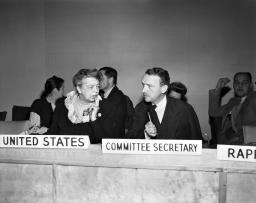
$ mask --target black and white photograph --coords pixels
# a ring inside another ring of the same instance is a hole
[[[202,203],[256,203],[256,117],[256,0],[0,0],[0,203]]]

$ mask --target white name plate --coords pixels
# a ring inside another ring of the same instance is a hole
[[[73,135],[69,136],[65,135],[0,135],[0,147],[5,148],[69,148],[84,149],[88,149],[89,145],[90,145],[90,141],[88,136],[79,136]]]
[[[172,154],[193,155],[201,155],[202,153],[202,141],[200,140],[155,140],[135,139],[103,139],[102,142],[102,152],[105,153],[131,154]]]
[[[252,146],[245,146],[227,145],[218,145],[217,148],[217,159],[220,160],[240,161],[252,162],[256,162],[256,147]]]

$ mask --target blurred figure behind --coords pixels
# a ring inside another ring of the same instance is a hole
[[[218,138],[218,144],[244,144],[243,126],[256,126],[256,94],[253,90],[253,85],[251,73],[247,72],[239,72],[234,75],[233,82],[234,97],[229,100],[227,104],[221,105],[222,92],[226,89],[231,89],[226,85],[230,82],[230,78],[220,78],[218,81],[215,89],[209,90],[209,116],[215,118],[221,118],[219,129],[216,130]]]
[[[187,88],[186,87],[183,83],[179,82],[174,82],[170,84],[169,92],[169,96],[174,98],[179,99],[185,102],[187,102],[187,97],[185,96],[187,92]]]

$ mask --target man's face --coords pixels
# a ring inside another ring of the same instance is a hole
[[[233,85],[235,96],[239,97],[243,97],[247,95],[250,91],[252,87],[252,83],[250,81],[248,76],[244,74],[241,74],[237,75],[234,79]]]
[[[161,80],[159,76],[155,75],[151,75],[145,74],[142,79],[142,81],[143,91],[142,89],[144,100],[147,102],[151,102],[155,104],[157,103],[163,94],[167,89],[166,85],[161,85]]]
[[[82,83],[79,87],[78,85],[77,88],[82,98],[85,102],[94,102],[97,97],[99,93],[99,82],[96,78],[90,77],[86,78],[83,78],[81,82]]]
[[[99,71],[101,72],[102,76],[100,84],[100,89],[104,91],[105,90],[109,88],[110,84],[110,79],[105,75],[105,71],[103,70]]]

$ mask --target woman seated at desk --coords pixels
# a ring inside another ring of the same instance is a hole
[[[47,134],[74,135],[88,135],[91,143],[100,143],[103,137],[111,137],[114,135],[109,135],[106,132],[110,129],[105,129],[107,125],[106,124],[106,118],[104,121],[104,107],[101,106],[101,98],[99,95],[99,85],[101,78],[101,74],[95,69],[81,69],[73,76],[73,80],[74,90],[68,93],[66,98],[62,98],[57,101],[56,106],[55,112],[54,112],[52,125]]]
[[[64,81],[63,79],[56,76],[52,76],[51,78],[47,79],[44,90],[41,95],[40,99],[36,99],[31,106],[30,119],[30,128],[29,126],[28,134],[42,134],[46,133],[48,129],[51,125],[53,114],[55,108],[55,104],[56,100],[62,97],[63,97],[64,91]]]

